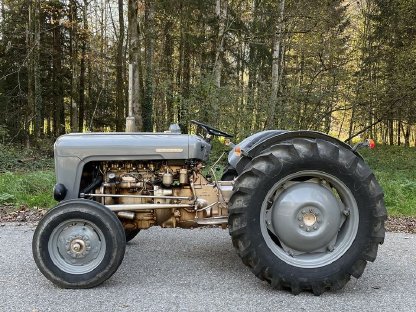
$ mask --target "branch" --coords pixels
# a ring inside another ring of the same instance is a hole
[[[379,117],[375,122],[374,121],[371,125],[367,126],[363,129],[347,138],[344,142],[348,142],[353,138],[359,135],[369,129],[373,126],[379,123],[392,111],[395,106],[396,103],[404,99],[410,95],[406,95],[400,96],[402,97],[397,98],[393,101],[391,103],[387,109],[382,115],[383,116]],[[413,91],[416,90],[416,86],[410,88],[409,91]],[[352,119],[351,122],[353,122]]]
[[[344,141],[344,142],[348,142],[352,139],[368,130],[369,129],[382,121],[385,116],[382,116],[384,117],[378,119],[370,125],[366,126],[365,128],[354,134],[345,140]]]

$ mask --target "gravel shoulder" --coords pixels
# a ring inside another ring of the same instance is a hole
[[[5,223],[0,229],[0,269],[0,311],[28,311],[32,312],[51,311],[133,311],[137,310],[158,311],[268,311],[272,310],[283,311],[413,311],[416,304],[416,268],[415,264],[416,256],[416,235],[404,233],[387,233],[385,244],[380,247],[378,258],[374,264],[369,264],[362,277],[358,280],[352,279],[343,290],[336,292],[328,292],[317,298],[307,292],[294,297],[291,293],[272,290],[268,284],[257,279],[242,263],[234,251],[227,231],[216,228],[209,228],[189,230],[152,228],[141,232],[127,247],[124,261],[114,276],[100,287],[86,290],[66,290],[57,288],[42,276],[36,267],[31,255],[31,241],[35,225],[31,223]]]

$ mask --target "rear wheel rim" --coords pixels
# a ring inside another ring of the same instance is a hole
[[[106,242],[103,232],[95,224],[83,219],[72,219],[60,223],[52,232],[48,242],[48,252],[53,263],[61,270],[70,274],[85,274],[91,272],[101,264],[104,258],[106,251]]]
[[[354,241],[357,234],[359,222],[359,211],[355,198],[347,186],[338,178],[322,171],[307,170],[294,173],[283,178],[274,184],[267,194],[261,206],[260,221],[261,233],[268,247],[278,258],[291,265],[302,268],[314,268],[326,266],[342,257],[348,250]]]

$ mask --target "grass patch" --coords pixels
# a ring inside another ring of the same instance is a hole
[[[384,191],[386,205],[390,216],[416,216],[416,148],[413,147],[409,148],[394,146],[379,146],[374,150],[361,150],[363,156],[373,170]]]
[[[54,206],[57,202],[53,199],[52,192],[55,181],[55,176],[53,171],[49,170],[50,171],[21,172],[12,172],[0,173],[0,205],[12,205],[18,207],[23,205],[24,206],[42,208],[49,208]]]
[[[19,171],[38,171],[53,170],[54,165],[53,156],[53,151],[45,148],[35,149],[30,149],[17,146],[8,145],[4,145],[0,144],[0,173],[12,172]],[[52,148],[53,144],[49,146]]]
[[[0,149],[0,165],[8,165],[0,168],[0,205],[13,205],[17,207],[22,205],[30,207],[47,208],[53,207],[56,203],[52,195],[52,190],[55,183],[55,176],[53,170],[53,159],[38,156],[36,161],[28,164],[15,161],[29,155],[34,156],[33,152],[20,153],[13,149],[7,151]],[[393,146],[377,146],[375,150],[360,150],[363,156],[373,170],[385,193],[385,201],[390,216],[416,216],[416,147],[408,148]],[[210,159],[211,163],[215,162],[224,149],[216,146],[216,152]],[[220,169],[226,161],[226,156],[218,165]],[[216,172],[217,177],[221,177],[221,170]]]

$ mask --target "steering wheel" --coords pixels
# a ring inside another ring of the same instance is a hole
[[[206,124],[193,120],[190,121],[190,122],[200,127],[206,131],[209,135],[222,137],[229,138],[233,137],[233,135],[227,133],[220,130],[214,128]]]

